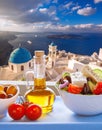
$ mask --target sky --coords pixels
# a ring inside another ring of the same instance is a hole
[[[0,0],[0,31],[9,31],[28,32],[76,32],[74,33],[83,32],[102,32],[102,0]]]

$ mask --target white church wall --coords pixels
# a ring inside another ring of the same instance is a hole
[[[32,65],[32,60],[29,61],[24,63],[18,64],[13,63],[9,62],[9,66],[10,70],[16,73],[17,73],[31,69],[30,68],[29,63],[31,63],[31,68],[33,64]],[[24,69],[23,70],[21,69],[22,65]]]

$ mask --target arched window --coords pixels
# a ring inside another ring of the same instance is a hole
[[[12,64],[11,66],[11,70],[14,70],[14,66]]]
[[[24,71],[24,66],[22,64],[21,68],[21,71]]]
[[[29,62],[29,67],[31,67],[31,62]]]
[[[52,53],[55,54],[55,52]]]

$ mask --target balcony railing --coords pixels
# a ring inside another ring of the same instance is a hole
[[[27,90],[27,82],[25,81],[12,81],[6,80],[2,80],[1,79],[0,84],[11,84],[18,85],[20,89],[20,95],[24,95]],[[55,86],[55,82],[50,81],[52,82],[48,81],[46,83],[47,87],[53,90],[57,96],[58,94],[59,96],[59,93],[56,87]],[[30,86],[34,87],[32,86],[34,85],[33,81],[30,81]]]

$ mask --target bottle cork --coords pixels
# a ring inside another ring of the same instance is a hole
[[[45,57],[44,56],[44,52],[45,51],[41,50],[42,51],[38,50],[34,52],[36,53],[35,54],[34,59],[36,64],[43,64],[44,62]]]
[[[40,50],[42,51],[38,50],[40,51],[35,51],[35,55],[36,57],[40,57],[44,55],[44,51]]]

